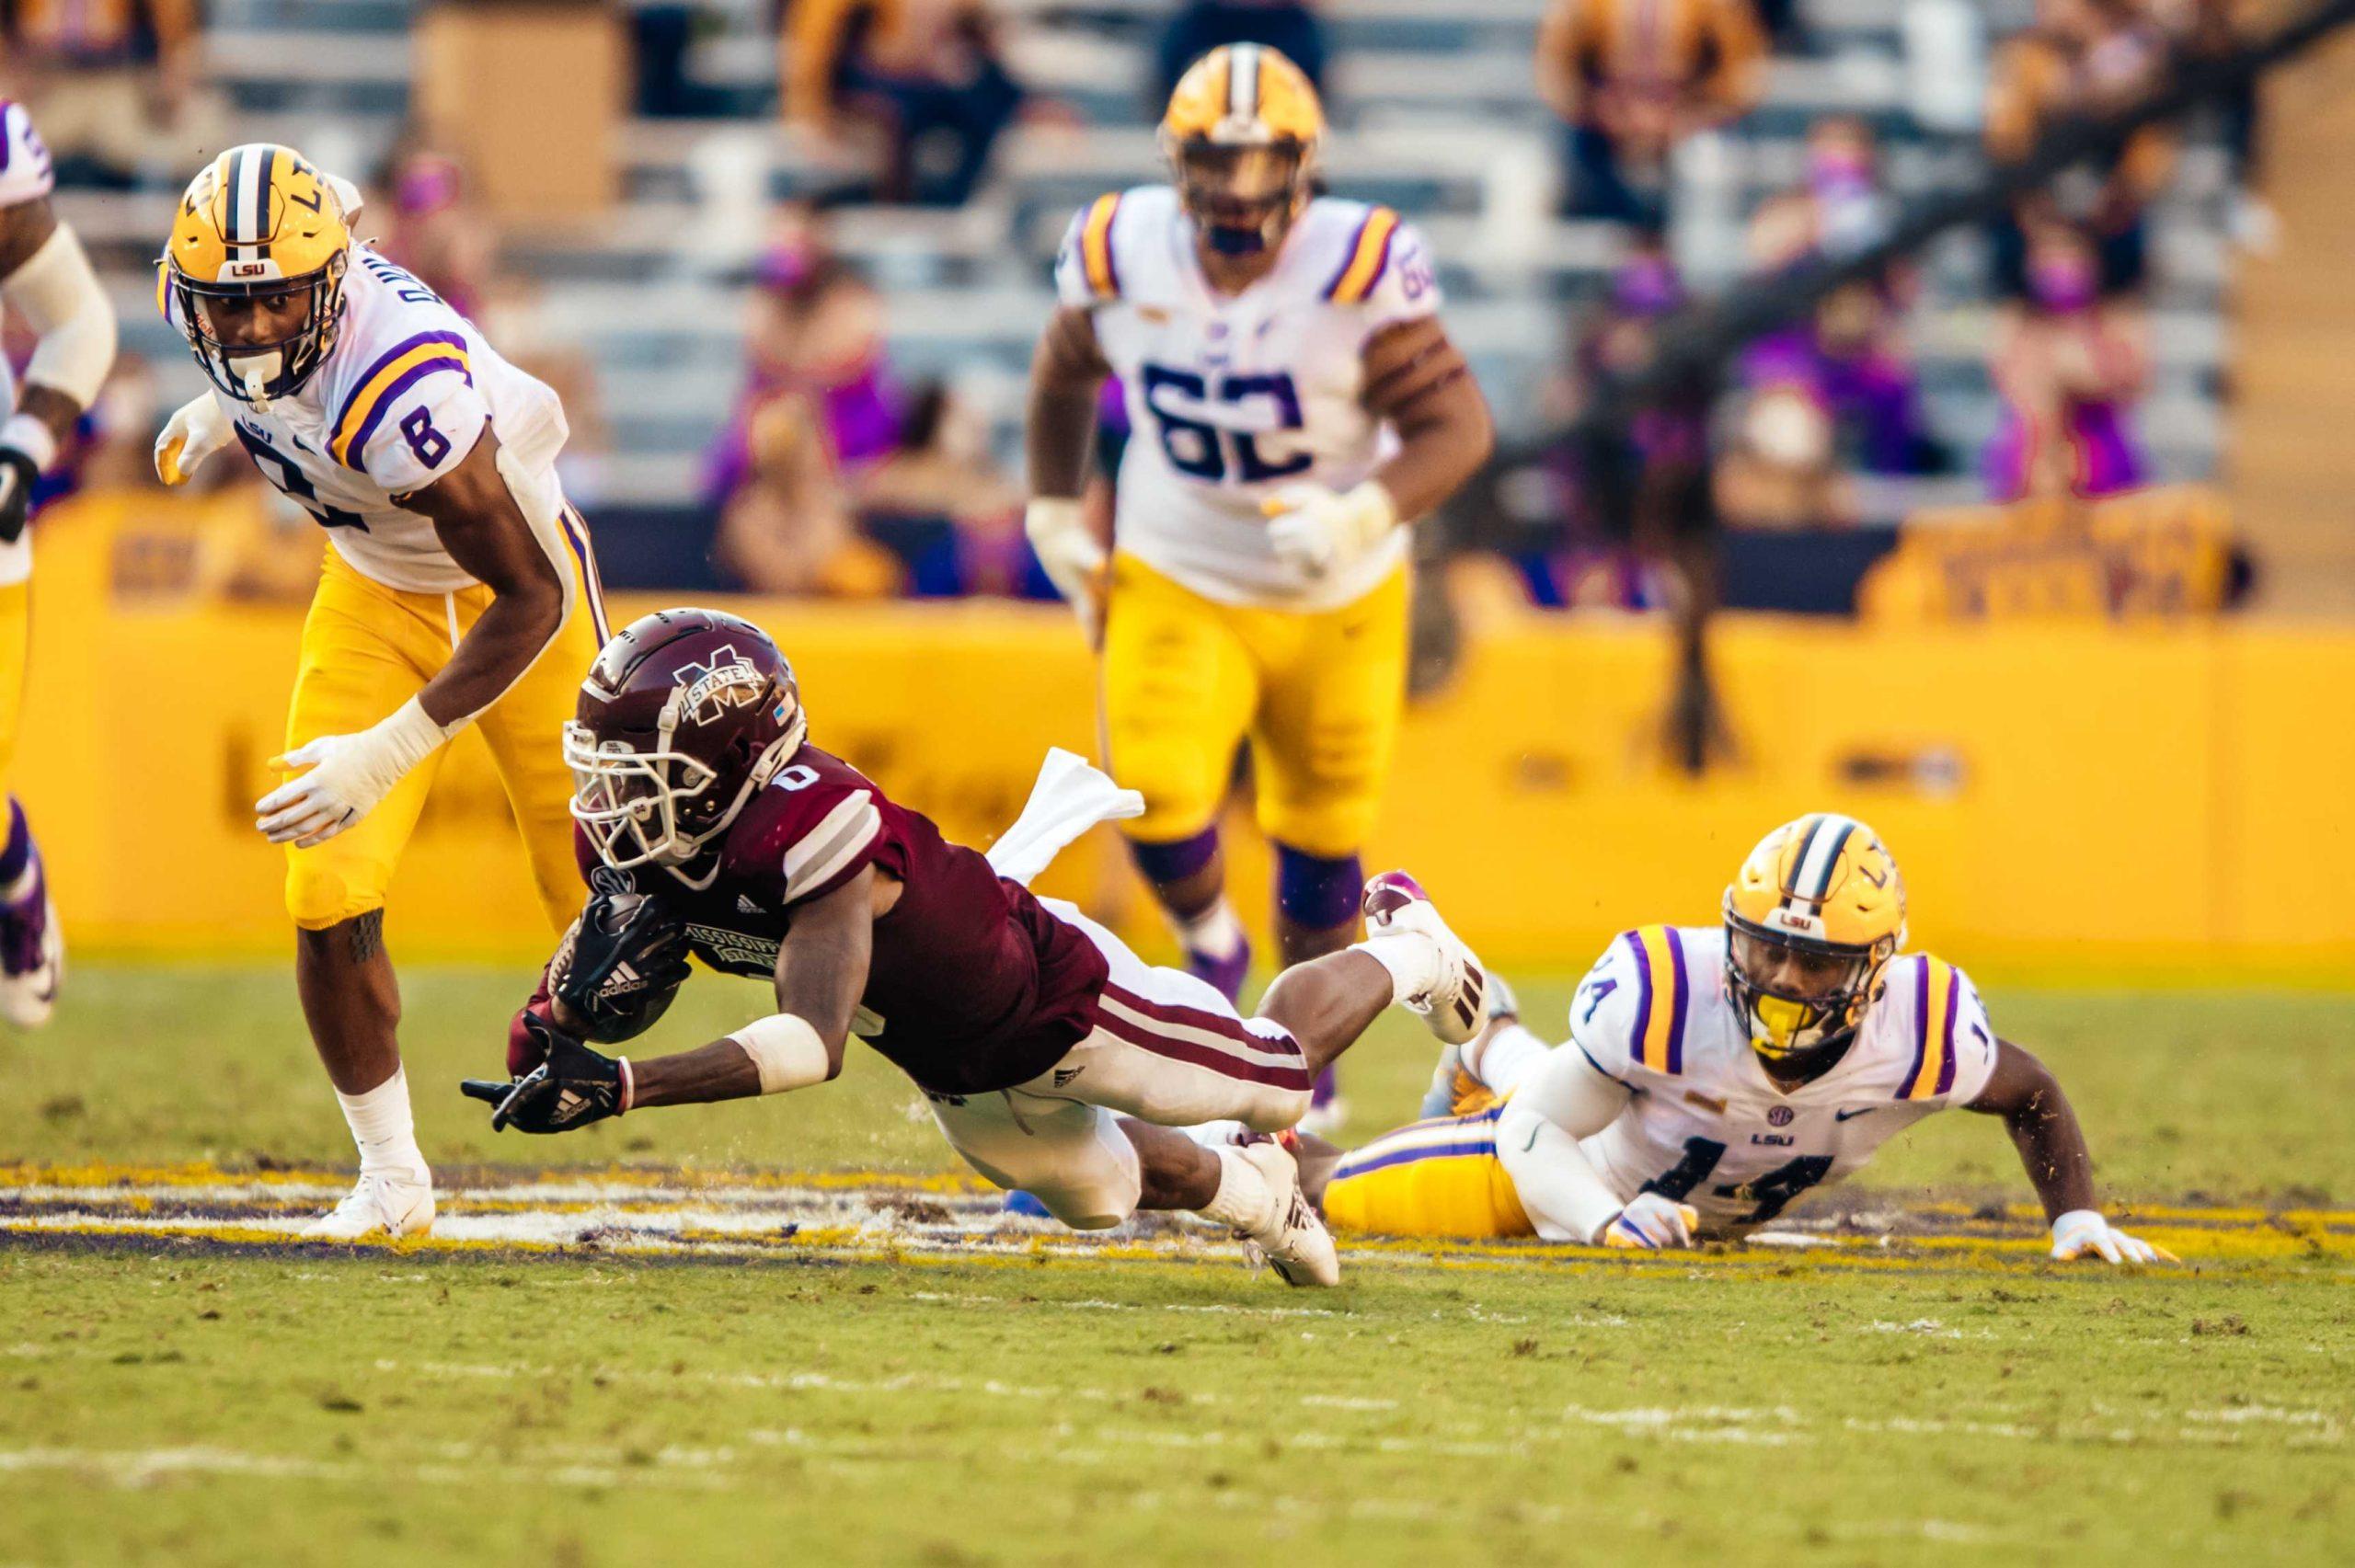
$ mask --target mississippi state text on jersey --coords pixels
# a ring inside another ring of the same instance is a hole
[[[575,834],[580,868],[592,886],[656,893],[684,916],[694,952],[716,968],[744,976],[771,977],[795,906],[841,887],[870,864],[902,884],[897,902],[873,923],[873,955],[853,1031],[927,1090],[957,1095],[1008,1088],[1045,1072],[1090,1030],[1109,969],[1104,956],[1078,930],[1051,916],[1024,887],[999,876],[981,853],[946,841],[927,818],[896,804],[850,764],[806,743],[726,830],[715,866],[613,868],[603,864],[585,833]]]

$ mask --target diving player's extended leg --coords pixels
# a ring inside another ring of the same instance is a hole
[[[1236,751],[1258,701],[1258,681],[1247,651],[1231,624],[1234,612],[1189,591],[1128,555],[1116,555],[1111,567],[1102,670],[1102,702],[1108,767],[1119,784],[1143,795],[1146,811],[1126,827],[1136,864],[1179,935],[1189,967],[1233,1002],[1239,994],[1250,964],[1247,942],[1226,898],[1217,819],[1229,793]]]
[[[1261,1136],[1290,1128],[1307,1109],[1312,1077],[1345,1051],[1387,1005],[1416,1010],[1442,1038],[1465,1038],[1485,1022],[1485,974],[1412,880],[1394,872],[1374,879],[1365,891],[1368,940],[1287,971],[1270,989],[1258,1015],[1246,1020],[1199,978],[1143,964],[1114,934],[1057,900],[1048,908],[1087,935],[1109,963],[1096,1026],[1045,1074],[995,1095],[931,1097],[942,1129],[971,1165],[1000,1186],[1031,1193],[1051,1215],[1080,1230],[1115,1226],[1139,1207],[1189,1208],[1239,1232],[1292,1284],[1328,1284],[1338,1275],[1329,1237],[1300,1194],[1298,1171],[1289,1149],[1266,1136],[1234,1139],[1211,1148],[1174,1129],[1228,1117]]]

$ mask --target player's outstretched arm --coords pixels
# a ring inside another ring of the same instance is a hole
[[[2094,1253],[2112,1263],[2177,1261],[2172,1253],[2110,1227],[2097,1207],[2089,1150],[2074,1112],[2056,1078],[2037,1057],[2008,1041],[1997,1041],[1997,1060],[1985,1088],[1968,1109],[2002,1117],[2051,1225],[2054,1258],[2068,1259]]]
[[[1026,532],[1046,574],[1077,613],[1094,641],[1099,631],[1102,579],[1109,543],[1097,537],[1086,521],[1081,499],[1097,418],[1097,394],[1111,369],[1100,350],[1091,316],[1084,310],[1067,304],[1057,309],[1041,336],[1034,355],[1027,416],[1027,448],[1030,501],[1026,511]]]
[[[869,864],[835,889],[793,905],[790,927],[780,947],[774,980],[779,1012],[747,1024],[701,1050],[648,1061],[637,1069],[634,1104],[687,1104],[780,1093],[830,1081],[841,1071],[852,1019],[867,981],[872,954],[872,928],[884,876]]]
[[[841,1070],[852,1018],[864,990],[872,952],[872,926],[879,902],[887,909],[896,887],[869,865],[837,888],[793,906],[793,920],[780,950],[775,980],[780,1011],[695,1050],[635,1062],[597,1052],[561,1024],[528,1007],[518,1018],[539,1065],[509,1082],[462,1081],[462,1093],[494,1105],[493,1127],[539,1134],[567,1131],[646,1106],[718,1102],[782,1093],[832,1080]]]

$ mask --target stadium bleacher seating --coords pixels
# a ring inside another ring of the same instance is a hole
[[[1616,255],[1609,228],[1550,216],[1557,129],[1531,90],[1529,55],[1541,0],[1354,0],[1332,10],[1334,124],[1327,166],[1335,188],[1395,204],[1426,228],[1442,260],[1453,331],[1476,361],[1508,438],[1535,433],[1533,392],[1556,363],[1568,332],[1563,307],[1596,291]],[[724,420],[738,379],[743,280],[765,199],[805,193],[839,176],[773,120],[775,48],[756,3],[736,0],[725,31],[697,46],[692,69],[744,111],[735,120],[637,121],[626,140],[626,205],[593,234],[513,235],[502,253],[508,267],[542,285],[544,323],[598,365],[616,444],[604,478],[608,500],[640,508],[691,500],[699,450]],[[1049,304],[1048,261],[1069,212],[1099,190],[1157,176],[1144,85],[1165,0],[1005,0],[1014,67],[1031,90],[1070,105],[1083,125],[1022,125],[1003,142],[993,184],[962,212],[842,209],[833,240],[887,290],[893,361],[909,377],[945,376],[991,411],[1009,454],[1015,448],[1024,366]],[[1907,197],[1957,185],[1979,164],[1974,136],[1921,127],[1909,111],[1902,9],[1880,0],[1809,0],[1806,53],[1775,60],[1764,106],[1680,164],[1679,253],[1705,288],[1732,275],[1742,215],[1796,176],[1807,121],[1833,109],[1867,115],[1886,137],[1891,184]],[[247,134],[303,144],[322,161],[365,173],[399,128],[407,107],[411,6],[401,0],[216,0],[208,57]],[[2223,206],[2230,195],[2222,155],[2195,142],[2155,219],[2157,376],[2140,417],[2163,479],[2205,478],[2216,468],[2225,352]],[[1928,257],[1913,332],[1933,426],[1960,454],[1974,452],[1998,414],[1983,360],[1989,313],[1981,246],[1956,235]],[[129,344],[154,358],[177,389],[186,366],[153,310],[144,265],[168,221],[168,189],[138,200],[66,195],[65,209],[111,271]],[[1997,29],[2025,19],[2026,0],[1984,7]],[[1968,477],[1931,485],[1936,500],[1970,491]]]

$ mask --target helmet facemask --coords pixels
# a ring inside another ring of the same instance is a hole
[[[293,279],[265,278],[232,282],[202,280],[169,263],[172,286],[178,303],[178,325],[213,384],[236,400],[266,408],[271,400],[296,393],[331,352],[344,313],[343,283],[349,258],[339,252],[316,270]],[[303,296],[305,307],[298,325],[276,338],[257,341],[232,341],[222,335],[212,314],[215,306],[254,301],[281,301]]]
[[[1725,912],[1728,944],[1726,975],[1729,993],[1758,1054],[1773,1065],[1797,1065],[1837,1053],[1852,1038],[1870,1001],[1881,969],[1897,946],[1895,937],[1861,947],[1771,928],[1743,918],[1729,905]]]
[[[1212,252],[1233,257],[1258,255],[1276,250],[1309,197],[1310,150],[1291,137],[1250,144],[1223,144],[1203,135],[1173,143],[1165,135],[1165,146],[1183,203]]]
[[[592,727],[575,719],[565,726],[562,750],[577,786],[569,808],[603,862],[618,871],[653,864],[675,870],[691,863],[738,818],[746,803],[788,762],[806,738],[806,717],[795,700],[789,727],[755,755],[741,736],[714,764],[672,746],[679,725],[695,693],[684,686],[663,705],[651,748],[642,749],[623,738],[600,738]],[[765,687],[755,702],[779,702],[782,694]],[[730,775],[741,775],[734,791],[725,789]]]

